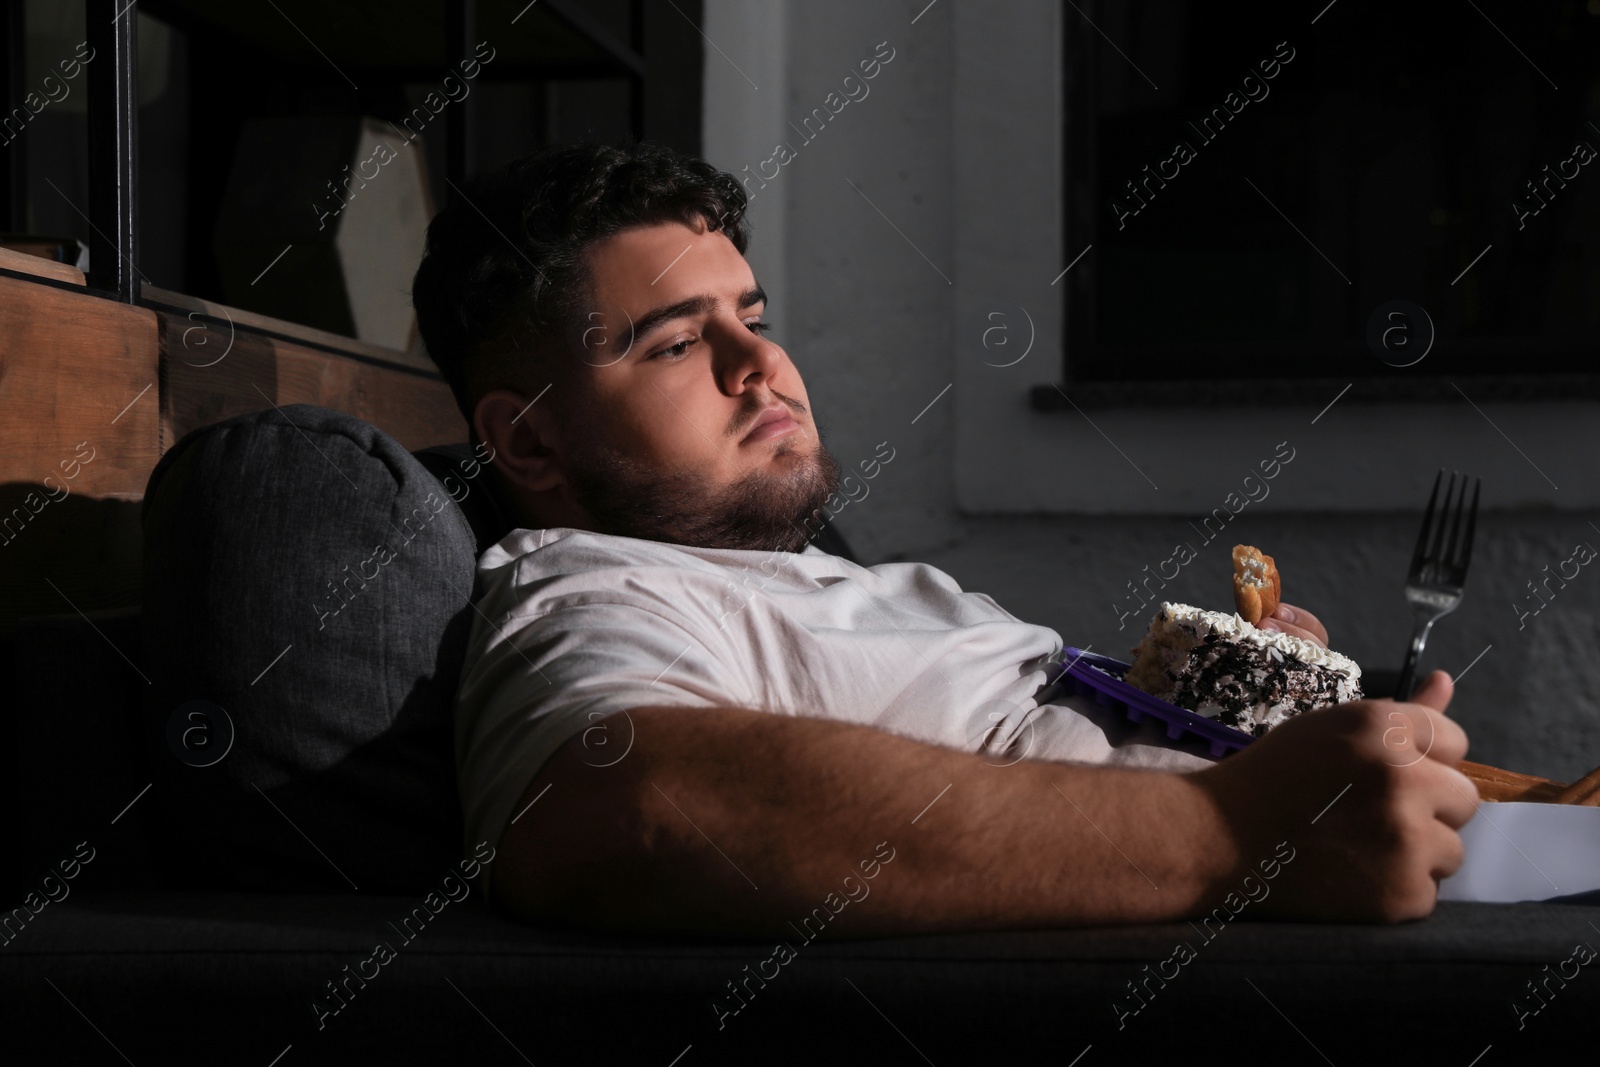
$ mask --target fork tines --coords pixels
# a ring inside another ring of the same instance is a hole
[[[1474,478],[1471,508],[1466,506],[1467,477],[1453,471],[1445,488],[1443,512],[1439,512],[1439,492],[1445,472],[1441,469],[1436,479],[1418,538],[1405,588],[1406,598],[1414,613],[1413,637],[1399,676],[1395,699],[1409,700],[1416,667],[1432,625],[1440,618],[1453,612],[1460,603],[1473,544],[1481,481]]]
[[[1439,493],[1446,472],[1441,468],[1436,478],[1414,552],[1411,568],[1411,579],[1416,582],[1462,584],[1471,557],[1482,479],[1474,479],[1471,507],[1464,507],[1468,478],[1453,471],[1445,490],[1444,512],[1435,522]]]

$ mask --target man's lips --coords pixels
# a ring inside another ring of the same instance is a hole
[[[799,423],[793,419],[788,409],[784,407],[772,407],[763,412],[742,439],[741,443],[759,442],[785,435],[800,428]]]

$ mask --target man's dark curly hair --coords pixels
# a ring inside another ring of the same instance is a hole
[[[572,143],[543,149],[466,181],[428,226],[425,255],[414,277],[412,295],[422,338],[471,427],[476,400],[494,388],[532,389],[537,380],[558,380],[576,361],[574,343],[582,333],[590,284],[587,252],[593,244],[628,228],[675,221],[722,231],[742,254],[748,245],[747,195],[735,178],[703,161],[654,144],[611,146]]]

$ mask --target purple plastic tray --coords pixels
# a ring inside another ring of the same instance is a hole
[[[1131,664],[1068,646],[1062,650],[1061,662],[1067,667],[1055,684],[1063,691],[1090,697],[1098,704],[1119,711],[1135,722],[1151,717],[1165,724],[1167,736],[1175,740],[1193,736],[1207,743],[1211,756],[1220,758],[1246,746],[1256,739],[1253,735],[1152,696],[1125,682],[1123,678]]]

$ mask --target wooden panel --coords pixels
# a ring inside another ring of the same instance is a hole
[[[168,448],[190,430],[243,413],[294,403],[314,404],[357,416],[386,431],[411,452],[437,444],[465,442],[470,436],[447,385],[437,377],[340,356],[223,324],[211,324],[164,312],[158,313],[163,357],[162,445]]]
[[[45,277],[78,285],[85,285],[85,277],[76,267],[37,255],[33,255],[7,248],[0,248],[0,268]]]
[[[138,506],[149,472],[159,456],[158,327],[153,312],[95,296],[0,276],[0,635],[12,634],[17,618],[136,604],[139,570]]]
[[[417,351],[400,351],[301,324],[147,285],[141,288],[141,301],[159,311],[177,311],[191,318],[190,326],[203,326],[205,321],[198,316],[207,316],[237,327],[252,328],[289,339],[309,342],[309,347],[331,348],[341,352],[437,374],[437,368],[418,345]],[[218,325],[212,332],[224,338],[229,331],[227,326]],[[199,330],[190,339],[198,342]],[[208,361],[194,355],[196,362]]]

